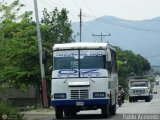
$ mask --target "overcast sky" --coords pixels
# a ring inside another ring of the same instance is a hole
[[[79,21],[79,18],[78,15],[81,7],[82,11],[83,19],[83,21],[85,21],[97,18],[103,16],[107,15],[109,16],[113,16],[124,19],[133,20],[141,20],[148,19],[160,16],[160,0],[37,0],[39,13],[40,17],[42,16],[41,13],[41,11],[45,8],[46,8],[50,11],[57,7],[60,9],[62,8],[66,8],[69,12],[69,20],[72,20],[72,22]],[[22,4],[23,3],[27,5],[26,6],[25,10],[33,10],[34,12],[34,0],[20,0]],[[0,0],[1,1],[3,1],[10,2],[15,0]]]

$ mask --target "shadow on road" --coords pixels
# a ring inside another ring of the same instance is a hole
[[[80,119],[85,119],[88,120],[88,119],[91,119],[91,120],[97,120],[97,119],[100,119],[100,120],[106,120],[107,119],[107,120],[123,120],[119,118],[122,118],[122,115],[121,115],[120,114],[118,115],[117,113],[114,117],[113,115],[109,115],[109,117],[108,118],[103,117],[101,114],[88,114],[88,115],[87,114],[81,114],[76,116],[76,117],[72,118],[71,117],[64,117],[63,120],[66,119],[72,120],[72,119],[79,119],[80,120]],[[53,119],[53,120],[56,120],[56,119]],[[121,116],[121,117],[120,117]]]

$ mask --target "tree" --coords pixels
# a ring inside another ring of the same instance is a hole
[[[129,50],[122,50],[121,48],[117,47],[116,46],[117,56],[118,72],[119,84],[120,84],[125,88],[127,88],[128,85],[127,80],[130,76],[134,75],[143,76],[146,71],[150,70],[150,66],[149,62],[145,58],[138,54],[138,55]]]
[[[17,14],[20,10],[21,8],[25,6],[24,4],[20,4],[20,1],[18,0],[16,0],[9,5],[7,3],[1,2],[0,3],[0,11],[2,14],[1,20],[3,21],[4,20],[14,20],[15,21],[19,19],[21,15],[19,17]]]
[[[52,43],[52,47],[55,43],[66,43],[71,42],[73,41],[72,36],[72,32],[73,32],[71,28],[71,23],[68,22],[68,20],[67,13],[68,13],[66,9],[63,9],[59,12],[57,8],[55,8],[53,12],[48,13],[47,9],[44,9],[43,12],[43,17],[41,21],[42,25],[42,39],[48,42]]]
[[[5,80],[3,77],[3,79],[6,83],[7,79],[12,85],[13,83],[17,86],[18,86],[22,83],[33,83],[40,79],[39,75],[40,71],[39,70],[39,66],[38,61],[39,61],[37,45],[36,32],[35,23],[33,24],[27,17],[26,19],[22,19],[19,23],[11,21],[5,20],[3,21],[3,25],[4,24],[2,28],[4,36],[4,38],[2,48],[3,48],[1,52],[2,54],[1,58],[3,58],[3,61],[0,61],[3,63],[2,72],[3,76],[5,76]]]
[[[39,59],[36,30],[36,26],[35,21],[32,20],[32,13],[31,11],[27,11],[24,13],[18,16],[17,14],[21,7],[24,7],[24,5],[20,4],[19,0],[15,0],[14,2],[9,5],[6,3],[1,2],[0,5],[0,10],[3,14],[2,15],[2,20],[0,23],[1,28],[0,31],[0,66],[0,82],[6,82],[9,84],[19,86],[23,83],[29,84],[27,83],[33,84],[38,83],[36,82],[40,80],[40,72]],[[72,32],[70,24],[68,21],[67,14],[67,12],[64,8],[60,13],[56,8],[55,10],[51,12],[55,14],[49,14],[45,11],[44,17],[45,19],[41,25],[42,36],[43,42],[43,46],[45,46],[47,51],[52,52],[51,47],[56,43],[72,42]],[[47,67],[51,65],[51,58],[52,58],[51,54],[48,54],[49,63],[48,63]],[[52,21],[50,18],[51,17],[56,20]],[[47,77],[51,76],[50,75],[49,73]],[[48,17],[46,17],[46,14],[48,14]],[[53,28],[56,27],[56,29]]]
[[[41,20],[41,25],[42,39],[44,44],[43,45],[45,48],[48,54],[47,53],[47,58],[48,64],[45,66],[48,68],[52,65],[52,49],[54,44],[57,43],[68,43],[73,42],[72,34],[73,32],[71,28],[71,24],[68,20],[68,15],[67,17],[68,11],[66,9],[62,9],[60,12],[56,7],[53,11],[49,12],[45,8],[43,11],[43,18]],[[50,75],[48,70],[47,68],[46,70],[46,75],[47,75],[49,79],[51,75]]]

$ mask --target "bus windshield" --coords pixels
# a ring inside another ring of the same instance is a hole
[[[103,77],[108,75],[107,72],[103,72],[108,70],[106,70],[106,63],[105,50],[65,50],[61,51],[54,51],[53,58],[53,69],[55,76],[62,77],[68,77],[66,76],[73,77]]]
[[[54,65],[54,70],[67,69],[104,69],[105,67],[105,57],[102,53],[102,50],[80,50],[82,51],[78,52],[78,50],[67,50],[65,51],[55,51],[54,54],[54,58],[53,62],[54,60],[53,67]],[[79,52],[80,54],[78,54]]]
[[[86,56],[82,59],[80,59],[80,69],[104,69],[105,67],[105,61],[104,63],[105,58],[102,56]]]

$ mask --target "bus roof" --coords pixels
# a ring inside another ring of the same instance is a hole
[[[99,43],[93,42],[95,43],[91,42],[78,42],[74,43],[70,43],[56,44],[53,46],[53,50],[58,50],[73,49],[106,49],[108,47],[114,50],[114,48],[108,43]]]

